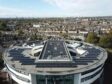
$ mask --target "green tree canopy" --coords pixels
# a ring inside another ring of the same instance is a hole
[[[7,30],[7,27],[5,22],[0,22],[0,30],[4,30],[2,31]]]
[[[99,45],[105,48],[112,48],[112,37],[108,36],[110,35],[104,35],[106,36],[101,36],[100,40],[99,41]]]
[[[43,40],[43,39],[41,35],[37,35],[35,34],[31,36],[30,39],[31,40]]]
[[[89,32],[91,33],[88,33],[86,40],[86,42],[90,43],[94,43],[94,44],[98,43],[99,38],[97,36],[94,32]]]
[[[18,29],[20,30],[17,30],[18,34],[18,36],[22,36],[24,33],[22,29]]]

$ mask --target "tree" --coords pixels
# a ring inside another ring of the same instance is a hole
[[[105,48],[112,48],[112,30],[110,30],[109,33],[103,36],[101,36],[99,41],[99,45]]]
[[[36,34],[33,34],[30,38],[30,40],[37,40],[38,39]]]
[[[22,36],[24,33],[22,29],[20,29],[16,32],[18,32],[18,36]]]
[[[94,32],[89,32],[91,33],[88,33],[86,40],[86,42],[95,44],[98,43],[99,38],[97,36]]]
[[[108,34],[110,38],[111,36],[112,38],[112,29],[111,29]]]
[[[62,37],[66,39],[70,36],[66,33],[62,33]]]
[[[43,39],[41,35],[37,35],[35,34],[31,36],[30,39],[31,40],[43,40]]]
[[[0,30],[4,30],[3,31],[7,30],[7,27],[5,22],[0,22]]]
[[[74,40],[79,41],[83,41],[79,38],[75,38]]]
[[[3,69],[4,65],[2,53],[0,51],[0,70]]]
[[[108,36],[110,35],[104,35],[106,36],[102,36],[99,41],[99,45],[105,48],[112,48],[112,37]]]

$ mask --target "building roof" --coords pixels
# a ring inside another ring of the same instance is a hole
[[[14,46],[9,48],[4,54],[4,59],[6,63],[13,67],[17,70],[23,71],[29,73],[49,73],[58,72],[60,75],[60,71],[61,72],[69,73],[67,72],[73,73],[71,72],[77,73],[89,69],[89,67],[93,67],[97,66],[101,64],[106,61],[107,55],[107,54],[105,50],[99,47],[97,47],[93,45],[87,43],[81,42],[72,41],[54,40],[47,40],[49,41],[39,42],[34,46],[34,44],[32,41],[32,46],[30,42],[30,48],[28,44],[25,46]],[[39,53],[40,51],[40,54],[39,55],[33,56],[32,52],[33,53],[35,54]],[[43,45],[43,47],[38,47],[36,46]],[[75,46],[78,45],[77,47]]]

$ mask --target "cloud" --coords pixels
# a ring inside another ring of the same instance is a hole
[[[90,4],[91,5],[97,0],[44,0],[47,2],[52,5],[54,5],[60,8],[65,10],[74,9],[74,8],[77,9],[75,8],[79,9],[83,7],[85,8],[86,6]]]
[[[25,10],[15,8],[11,8],[5,7],[0,6],[0,17],[32,17],[37,15],[37,12]]]
[[[83,15],[81,16],[86,15],[94,15],[92,16],[97,15],[106,15],[107,13],[107,15],[111,13],[112,15],[111,5],[112,7],[112,0],[44,0],[45,2],[53,6],[57,7],[63,11],[69,12],[70,13],[74,13],[74,15]]]

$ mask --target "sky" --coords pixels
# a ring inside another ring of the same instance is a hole
[[[0,17],[73,17],[90,16],[112,16],[112,0],[0,0]]]

